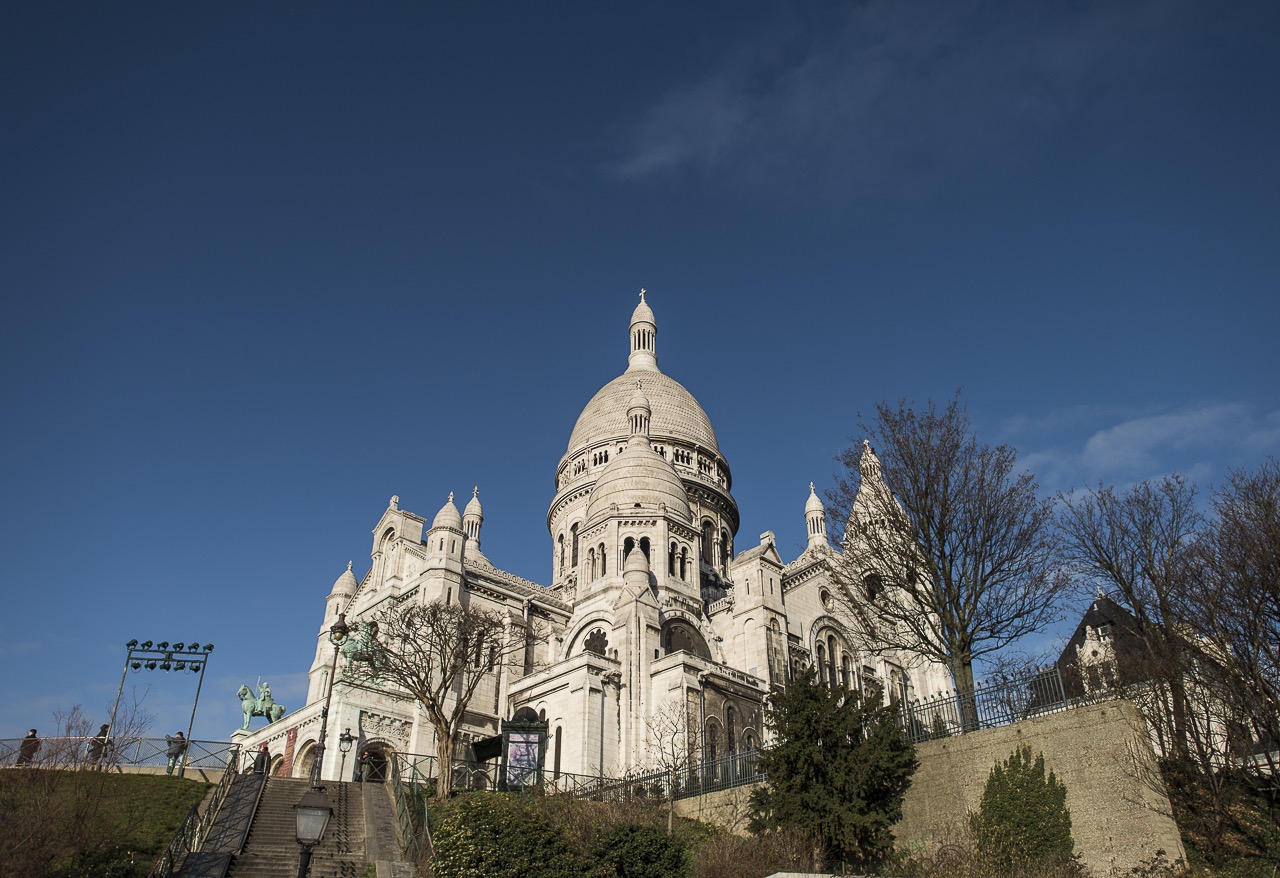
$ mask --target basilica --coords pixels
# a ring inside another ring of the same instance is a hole
[[[260,729],[237,732],[239,742],[251,750],[266,742],[278,773],[306,777],[312,768],[325,700],[331,697],[322,777],[350,776],[356,762],[336,747],[340,732],[362,752],[435,754],[434,730],[413,700],[373,688],[344,686],[327,634],[341,613],[349,623],[371,618],[392,600],[441,601],[493,610],[542,632],[519,663],[495,663],[469,703],[460,744],[474,746],[469,758],[485,758],[478,745],[498,734],[501,722],[518,715],[546,722],[545,769],[548,775],[618,776],[655,765],[657,725],[676,719],[692,749],[687,758],[713,759],[767,744],[763,715],[765,697],[802,667],[813,667],[828,685],[875,691],[888,700],[921,698],[951,687],[945,668],[912,653],[871,653],[841,625],[832,566],[841,556],[829,540],[823,506],[810,483],[807,499],[800,489],[793,514],[804,516],[809,543],[797,558],[783,559],[772,531],[739,542],[739,516],[730,467],[707,415],[689,390],[659,369],[656,318],[643,293],[630,319],[627,367],[586,402],[557,464],[547,517],[552,563],[546,585],[495,568],[482,551],[483,508],[476,489],[460,511],[452,495],[430,520],[390,502],[373,529],[369,566],[358,579],[350,563],[328,592],[310,671],[307,705]],[[867,445],[860,466],[864,490],[884,491],[878,460]]]

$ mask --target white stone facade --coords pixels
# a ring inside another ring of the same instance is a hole
[[[548,722],[547,769],[552,773],[614,776],[654,765],[654,719],[681,715],[692,749],[708,758],[759,746],[763,740],[762,699],[800,666],[816,664],[831,685],[881,687],[889,697],[923,698],[952,687],[945,668],[912,655],[873,655],[853,642],[836,615],[824,510],[812,487],[803,508],[809,543],[800,557],[784,562],[771,531],[745,550],[734,545],[740,520],[729,467],[705,412],[686,388],[657,369],[657,320],[642,295],[631,319],[628,367],[587,402],[555,471],[556,490],[547,515],[552,561],[549,585],[537,584],[493,567],[481,550],[482,510],[476,490],[461,514],[451,496],[431,521],[400,508],[394,496],[373,531],[369,569],[358,582],[349,566],[333,585],[319,626],[306,707],[242,739],[252,749],[264,740],[295,777],[307,774],[335,653],[326,636],[341,612],[350,623],[375,616],[390,598],[454,602],[501,611],[517,624],[530,619],[549,635],[530,649],[523,669],[498,666],[475,693],[463,739],[478,740],[497,734],[499,721],[526,707]],[[351,775],[355,753],[343,761],[336,740],[344,728],[357,737],[356,752],[367,746],[433,755],[433,729],[410,700],[340,684],[333,689],[324,776]]]

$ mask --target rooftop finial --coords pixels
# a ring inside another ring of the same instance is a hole
[[[641,302],[644,302],[645,300],[646,289],[642,287],[639,294]]]
[[[446,502],[452,503],[454,500],[454,494],[451,490],[448,495],[448,501]]]

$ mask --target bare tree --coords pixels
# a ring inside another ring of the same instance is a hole
[[[845,471],[827,496],[832,519],[843,522],[842,554],[835,567],[850,625],[873,650],[907,649],[941,662],[949,669],[958,692],[971,695],[974,687],[973,661],[1056,621],[1070,581],[1058,567],[1051,501],[1039,498],[1035,476],[1017,470],[1017,453],[1012,447],[979,443],[958,392],[943,408],[931,400],[920,412],[904,401],[878,404],[872,424],[863,426],[882,449],[883,463],[868,441],[839,455]],[[975,720],[971,698],[962,698],[968,726]]]
[[[404,599],[392,604],[376,615],[376,638],[350,653],[345,675],[346,682],[402,691],[413,697],[425,712],[436,733],[437,779],[436,798],[447,798],[451,789],[457,739],[471,701],[483,679],[496,679],[501,667],[523,667],[526,643],[541,636],[520,617],[441,601],[423,604]]]
[[[649,761],[651,767],[666,772],[669,781],[667,790],[668,810],[668,835],[672,834],[674,826],[674,803],[677,784],[687,775],[696,762],[701,750],[702,744],[698,731],[696,707],[687,700],[681,701],[668,701],[656,709],[647,721]]]
[[[1065,552],[1077,573],[1089,584],[1102,588],[1133,616],[1144,655],[1132,657],[1121,673],[1131,678],[1121,682],[1148,682],[1168,690],[1168,724],[1158,731],[1171,740],[1173,753],[1188,757],[1192,740],[1188,717],[1185,612],[1189,554],[1204,525],[1194,486],[1178,473],[1158,480],[1139,483],[1123,494],[1103,485],[1062,499],[1060,522],[1065,538]],[[1159,722],[1162,712],[1147,711],[1148,721]]]
[[[1256,472],[1234,471],[1213,498],[1214,520],[1195,550],[1188,601],[1188,616],[1205,639],[1196,641],[1198,666],[1222,668],[1221,683],[1215,690],[1230,708],[1229,721],[1242,739],[1235,742],[1240,755],[1256,756],[1264,764],[1256,766],[1274,781],[1278,770],[1274,754],[1280,750],[1280,463],[1270,457]]]

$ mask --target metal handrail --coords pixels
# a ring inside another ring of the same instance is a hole
[[[417,778],[414,768],[410,765],[409,778],[405,778],[401,768],[402,759],[400,754],[393,751],[388,762],[388,778],[396,808],[400,839],[402,851],[411,862],[417,862],[421,853],[421,846],[417,829],[413,804],[415,794],[425,793],[428,787]],[[430,833],[425,803],[428,796],[423,795],[424,809],[422,821],[429,852],[431,849]]]
[[[205,839],[219,809],[236,776],[235,767],[238,745],[232,745],[225,769],[203,814],[199,812],[199,803],[194,804],[166,849],[148,874],[148,878],[170,878],[178,861],[188,852],[199,850]]]

